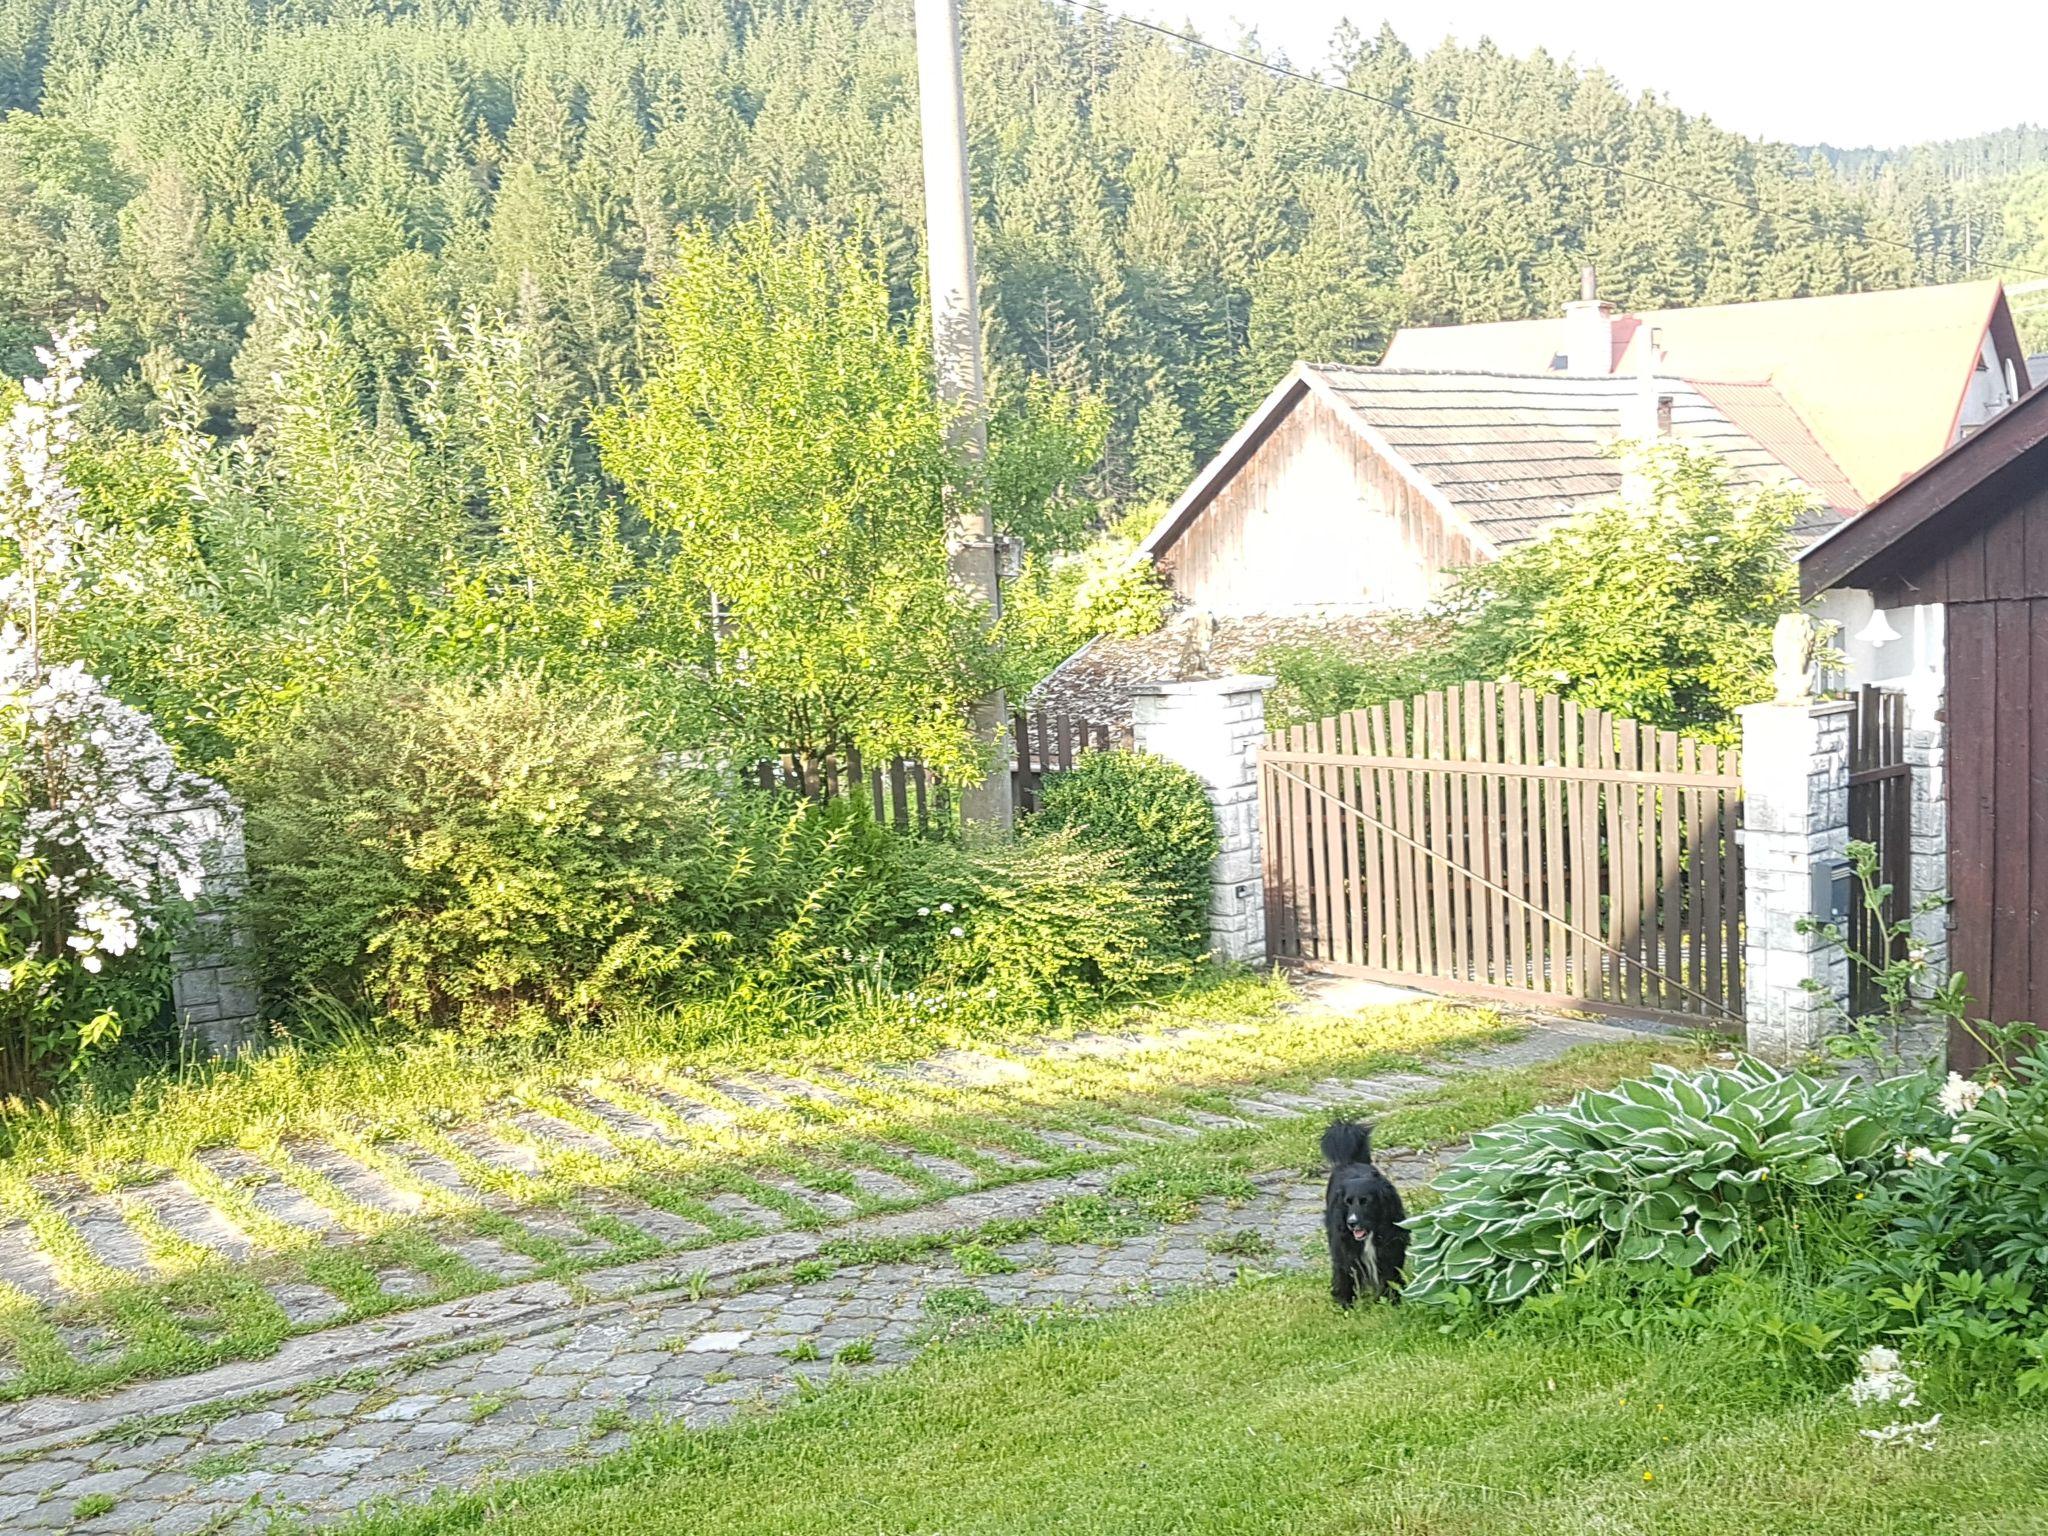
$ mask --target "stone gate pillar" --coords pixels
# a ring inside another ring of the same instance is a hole
[[[1850,702],[1758,704],[1741,708],[1744,823],[1742,834],[1745,917],[1745,1007],[1749,1048],[1760,1056],[1785,1062],[1818,1050],[1848,996],[1849,962],[1844,946],[1798,928],[1801,918],[1827,919],[1831,876],[1847,852]]]
[[[1138,685],[1131,693],[1134,747],[1187,767],[1201,779],[1216,816],[1220,847],[1211,869],[1209,922],[1211,955],[1216,961],[1262,964],[1267,956],[1258,797],[1258,746],[1264,735],[1263,694],[1275,679],[1263,676],[1237,676]]]
[[[247,880],[241,808],[223,790],[167,813],[196,830],[205,847],[203,861],[204,889],[171,957],[173,973],[172,1005],[181,1033],[213,1055],[228,1055],[262,1046],[266,1038],[257,989],[249,967],[249,939],[237,920],[235,907]]]

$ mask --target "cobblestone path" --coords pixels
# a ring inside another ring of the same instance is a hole
[[[404,1501],[598,1456],[623,1446],[633,1426],[661,1420],[699,1427],[845,1372],[857,1374],[904,1361],[959,1316],[995,1307],[1101,1306],[1232,1277],[1246,1264],[1264,1270],[1319,1262],[1319,1183],[1298,1169],[1256,1177],[1252,1199],[1206,1201],[1189,1221],[1107,1240],[1055,1242],[1042,1235],[972,1250],[933,1248],[906,1262],[839,1262],[865,1252],[908,1252],[902,1241],[1040,1217],[1108,1187],[1121,1157],[1147,1145],[1269,1118],[1387,1103],[1439,1084],[1438,1076],[1397,1072],[1370,1079],[1329,1079],[1287,1092],[1240,1087],[1169,1119],[1140,1117],[1075,1139],[1109,1153],[1091,1166],[1035,1178],[1004,1165],[1010,1181],[891,1211],[805,1227],[764,1222],[731,1241],[518,1283],[291,1338],[271,1357],[118,1388],[97,1397],[40,1395],[0,1408],[0,1532],[146,1532],[159,1536],[266,1530],[279,1516],[317,1526],[377,1500]],[[1557,1024],[1464,1058],[1457,1071],[1532,1064],[1625,1032],[1598,1024]],[[1435,1164],[1396,1155],[1389,1170],[1406,1187],[1427,1183]]]

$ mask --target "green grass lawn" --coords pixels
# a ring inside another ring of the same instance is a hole
[[[712,1432],[658,1434],[603,1465],[360,1525],[378,1536],[450,1536],[486,1528],[496,1536],[832,1536],[1006,1533],[1404,1533],[1755,1533],[1964,1533],[2048,1531],[2048,1414],[1949,1408],[1934,1452],[1880,1448],[1857,1436],[1862,1420],[1842,1396],[1733,1371],[1712,1344],[1584,1343],[1521,1328],[1490,1339],[1445,1336],[1423,1308],[1335,1311],[1313,1277],[1295,1276],[1113,1314],[1000,1323],[982,1336],[932,1351],[911,1368]]]

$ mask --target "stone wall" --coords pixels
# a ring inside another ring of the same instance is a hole
[[[1260,843],[1257,752],[1265,731],[1263,695],[1273,680],[1267,677],[1243,675],[1213,679],[1145,684],[1131,690],[1134,747],[1183,765],[1201,778],[1216,816],[1221,850],[1211,866],[1210,950],[1217,961],[1261,964],[1266,958],[1265,913]]]
[[[169,813],[197,829],[205,844],[206,885],[194,917],[173,957],[173,1010],[184,1037],[215,1054],[230,1054],[259,1045],[266,1038],[257,990],[250,971],[248,937],[235,920],[232,906],[246,884],[246,858],[240,808],[223,791]]]
[[[1802,918],[1827,915],[1815,912],[1815,871],[1845,857],[1848,840],[1849,702],[1818,704],[1760,704],[1741,709],[1744,799],[1745,999],[1749,1049],[1772,1060],[1792,1060],[1817,1050],[1847,1001],[1850,963],[1842,945],[1798,928]]]

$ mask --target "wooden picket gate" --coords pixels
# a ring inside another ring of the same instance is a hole
[[[1741,789],[1736,752],[1506,683],[1473,683],[1271,734],[1261,750],[1260,785],[1269,950],[1277,959],[1449,993],[1742,1028]]]

